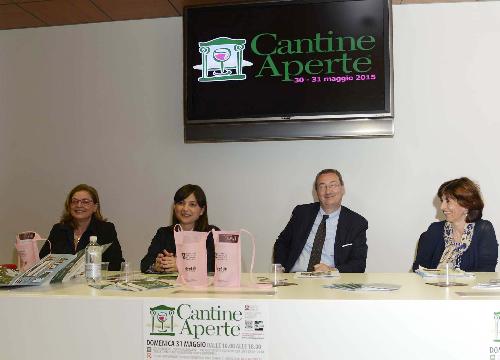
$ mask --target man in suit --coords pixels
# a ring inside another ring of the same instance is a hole
[[[319,202],[296,206],[286,227],[280,234],[274,245],[274,262],[282,264],[287,272],[308,271],[325,271],[337,269],[341,272],[363,273],[366,267],[367,247],[366,231],[369,225],[365,218],[341,204],[345,191],[342,177],[339,171],[332,169],[325,169],[318,173],[315,180],[315,189]]]

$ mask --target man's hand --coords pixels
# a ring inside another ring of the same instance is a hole
[[[320,264],[314,265],[314,272],[326,272],[335,270],[335,268],[333,267],[331,267],[323,263],[318,263]]]

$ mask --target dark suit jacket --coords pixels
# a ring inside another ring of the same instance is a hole
[[[103,253],[102,261],[109,262],[109,270],[115,271],[120,270],[121,264],[123,260],[121,247],[117,238],[117,234],[113,223],[98,220],[93,217],[87,229],[82,235],[75,251],[74,246],[74,230],[70,225],[58,223],[53,226],[48,237],[48,241],[44,245],[40,251],[40,259],[50,253],[59,254],[74,254],[84,248],[88,245],[90,236],[97,236],[97,241],[100,245],[111,243],[110,247]]]
[[[174,234],[174,226],[172,225],[167,227],[162,227],[157,230],[156,234],[152,240],[147,253],[141,261],[141,271],[144,272],[148,271],[151,266],[155,261],[158,254],[165,250],[171,253],[176,253],[176,248]],[[212,233],[209,233],[206,244],[207,254],[207,271],[212,273],[215,269],[215,257],[214,242]],[[212,225],[209,225],[208,232],[213,229],[218,230],[220,229]]]
[[[498,245],[493,226],[488,220],[478,220],[475,224],[473,236],[469,247],[462,255],[460,268],[465,271],[478,272],[494,272],[497,263],[498,253]],[[428,230],[421,235],[418,244],[417,254],[412,269],[416,270],[420,265],[427,268],[436,268],[439,263],[445,247],[444,238],[444,229],[445,221],[432,223],[429,227]]]
[[[365,218],[342,205],[339,217],[336,233],[334,248],[334,255],[335,267],[341,272],[361,273],[365,271],[367,252],[367,246],[366,231],[368,228],[368,223]],[[299,205],[293,210],[291,218],[285,228],[278,237],[274,246],[274,262],[282,264],[287,272],[289,272],[299,257],[307,240],[320,207],[319,202],[309,204]]]

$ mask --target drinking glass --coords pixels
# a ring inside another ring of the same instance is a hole
[[[446,263],[444,264],[445,276],[445,282],[446,286],[450,286],[450,271],[453,269],[452,264],[448,263]]]
[[[127,261],[121,263],[120,278],[121,281],[127,282],[131,280],[131,263]]]
[[[108,281],[109,277],[109,271],[108,273],[109,267],[109,262],[101,262],[101,280],[104,281]]]
[[[273,286],[283,285],[282,275],[283,274],[285,269],[284,268],[281,264],[272,264],[271,267],[271,278]]]

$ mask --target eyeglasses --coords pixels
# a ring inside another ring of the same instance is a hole
[[[87,207],[88,207],[94,203],[93,200],[89,199],[80,199],[72,198],[71,201],[71,205],[73,206],[77,206],[81,204],[82,206]]]
[[[335,190],[342,186],[340,183],[334,183],[326,184],[322,183],[318,185],[318,191],[325,191],[326,189],[331,190]]]

